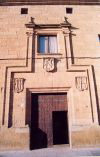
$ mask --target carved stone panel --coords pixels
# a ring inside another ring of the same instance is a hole
[[[86,76],[77,76],[79,77],[75,77],[75,83],[76,87],[79,91],[83,91],[88,89],[88,80]]]
[[[23,78],[14,78],[13,83],[14,91],[17,93],[19,93],[23,91],[24,89],[24,85],[25,79]]]
[[[47,57],[49,58],[43,58],[43,68],[48,72],[50,72],[54,70],[55,68],[55,58],[51,57]]]

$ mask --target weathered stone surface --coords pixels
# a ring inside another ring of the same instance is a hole
[[[100,104],[99,106],[100,100],[100,57],[99,53],[100,43],[98,37],[99,32],[100,28],[100,5],[72,5],[68,6],[64,5],[25,5],[13,6],[9,5],[7,6],[1,6],[0,9],[0,79],[0,128],[1,126],[0,135],[0,148],[5,149],[18,149],[29,148],[29,141],[30,133],[23,129],[27,124],[30,129],[31,117],[31,106],[31,93],[52,93],[63,92],[67,93],[68,109],[69,135],[70,145],[75,146],[83,146],[91,145],[100,144],[100,138],[99,134],[100,128]],[[38,38],[39,34],[48,34],[57,35],[58,49],[58,54],[47,54],[41,55],[38,51]],[[46,71],[43,67],[43,62],[44,58],[49,58],[51,57],[55,58],[55,62],[56,66],[55,70],[50,72]],[[30,24],[30,17],[35,17],[34,21],[37,27],[35,27],[33,22],[33,28],[26,28],[25,24]],[[66,14],[66,7],[73,7],[73,14]],[[67,16],[67,19],[71,26],[64,27],[64,16]],[[25,79],[24,85],[19,83],[14,84],[14,79],[19,79],[17,80]],[[21,8],[28,8],[28,14],[21,14]],[[76,78],[86,78],[87,82],[82,79],[76,81]],[[42,29],[38,27],[42,25]],[[15,92],[16,88],[19,92]],[[50,25],[53,26],[53,28],[50,28]],[[54,27],[56,25],[61,27]],[[6,129],[3,128],[5,125]],[[19,90],[22,88],[24,90]]]
[[[25,129],[26,128],[24,128],[17,130],[15,128],[12,128],[8,129],[4,129],[0,130],[0,150],[18,150],[25,149],[29,149],[29,135],[28,128],[26,132]]]

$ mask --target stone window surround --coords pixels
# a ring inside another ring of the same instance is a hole
[[[37,58],[39,57],[40,58],[44,56],[57,56],[62,55],[62,52],[60,52],[60,42],[59,35],[59,31],[53,30],[44,30],[40,31],[38,30],[35,37],[35,54]],[[39,42],[38,44],[38,39],[40,35],[56,35],[57,36],[57,40],[58,52],[56,53],[45,53],[43,54],[38,52]]]
[[[61,46],[60,41],[60,36],[62,33],[64,37],[65,35],[69,36],[69,29],[71,26],[72,25],[68,22],[66,17],[65,16],[65,21],[63,23],[55,24],[37,24],[34,22],[34,18],[32,17],[31,16],[30,22],[27,24],[25,24],[26,28],[27,26],[28,32],[26,33],[31,34],[29,38],[31,38],[31,40],[29,40],[34,42],[32,42],[33,46],[32,44],[32,49],[34,50],[35,56],[33,57],[39,58],[43,58],[43,56],[49,56],[47,57],[51,56],[55,57],[56,55],[56,57],[60,55],[60,56],[63,55],[61,49],[60,44]],[[40,54],[38,51],[38,39],[39,35],[57,35],[58,51],[58,53],[54,54]]]

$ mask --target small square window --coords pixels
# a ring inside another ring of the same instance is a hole
[[[28,8],[21,8],[21,14],[28,14]]]
[[[100,43],[100,34],[98,34],[99,41]]]
[[[66,8],[66,13],[68,14],[72,14],[73,10],[72,8]]]
[[[57,53],[58,49],[57,51],[58,47],[57,49],[57,36],[55,35],[40,35],[39,38],[39,43],[38,41],[39,45],[39,53],[43,54],[47,53],[45,54],[49,53],[50,54]]]

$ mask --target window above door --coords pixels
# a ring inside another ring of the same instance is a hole
[[[70,29],[71,25],[67,20],[67,18],[64,19],[66,20],[62,23],[56,24],[36,24],[33,17],[31,17],[30,22],[27,24],[25,24],[28,29],[28,33],[27,31],[28,37],[28,41],[30,41],[30,45],[32,46],[32,52],[31,50],[33,57],[31,58],[38,58],[38,59],[47,57],[51,57],[51,54],[55,59],[55,57],[58,58],[62,55],[66,55],[65,52],[65,35],[70,33]],[[29,45],[28,46],[30,49]]]
[[[58,35],[39,35],[38,40],[38,52],[41,54],[57,54],[58,52],[57,36]]]

